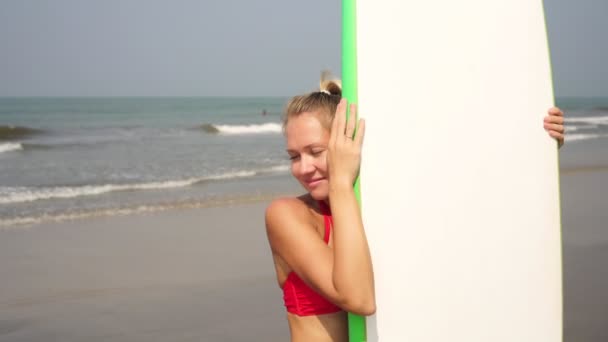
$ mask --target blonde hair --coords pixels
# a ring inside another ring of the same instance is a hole
[[[328,70],[321,73],[321,78],[319,87],[319,91],[312,92],[305,95],[301,95],[291,98],[286,107],[283,117],[283,128],[285,128],[290,118],[296,117],[305,112],[316,112],[319,120],[323,127],[329,130],[336,111],[337,106],[341,99],[342,89],[340,80],[331,78],[331,74]]]

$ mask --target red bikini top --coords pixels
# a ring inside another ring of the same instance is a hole
[[[288,275],[286,280],[283,285],[283,295],[285,306],[288,312],[300,316],[306,316],[327,314],[342,311],[342,309],[329,301],[317,293],[306,284],[296,273],[292,271]],[[324,242],[327,244],[329,240],[331,229],[333,223],[330,210],[325,202],[319,200],[319,205],[324,218],[325,233],[324,234]]]

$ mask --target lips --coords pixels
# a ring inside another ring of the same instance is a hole
[[[315,178],[317,179],[313,179],[306,181],[307,186],[309,187],[313,187],[317,186],[320,182],[324,180],[326,178]]]

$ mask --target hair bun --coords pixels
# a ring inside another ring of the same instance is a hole
[[[336,95],[341,96],[342,94],[342,85],[340,80],[333,78],[331,72],[327,70],[323,70],[321,74],[321,78],[320,82],[319,91],[325,93],[332,95]]]

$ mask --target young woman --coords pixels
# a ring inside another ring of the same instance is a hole
[[[288,104],[283,121],[292,174],[308,192],[296,198],[281,198],[272,202],[266,210],[266,229],[273,256],[278,283],[283,291],[292,342],[324,342],[348,341],[346,312],[369,316],[375,312],[374,280],[370,254],[359,209],[352,186],[359,171],[365,126],[365,121],[361,119],[355,134],[355,120],[346,120],[345,115],[347,104],[341,97],[339,82],[322,82],[321,91],[294,97]],[[563,145],[563,113],[557,108],[551,108],[544,120],[544,128]],[[351,117],[356,117],[355,105],[350,105]]]

